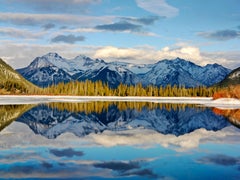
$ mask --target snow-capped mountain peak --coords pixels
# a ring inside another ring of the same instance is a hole
[[[28,67],[30,68],[28,69],[36,69],[44,67],[53,66],[55,65],[51,63],[48,59],[44,57],[44,58],[37,57]]]

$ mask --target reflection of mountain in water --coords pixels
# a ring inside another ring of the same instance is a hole
[[[2,130],[10,124],[20,116],[26,111],[32,107],[31,105],[0,105],[0,131]]]
[[[136,128],[140,128],[151,129],[163,134],[173,134],[177,136],[192,132],[193,131],[200,128],[217,131],[229,125],[229,123],[221,116],[216,115],[209,109],[199,109],[191,107],[187,107],[184,109],[179,108],[168,110],[165,108],[151,108],[143,107],[140,111],[134,108],[126,108],[120,111],[116,105],[112,104],[106,109],[101,112],[96,113],[96,112],[87,113],[84,111],[73,111],[63,110],[61,111],[57,108],[45,105],[40,105],[23,114],[17,121],[27,124],[36,134],[40,134],[48,138],[55,138],[64,133],[69,132],[81,137],[93,133],[100,133],[105,130],[118,131]]]

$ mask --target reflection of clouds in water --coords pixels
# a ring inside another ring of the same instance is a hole
[[[158,176],[158,175],[154,173],[151,169],[145,169],[147,168],[142,169],[142,165],[141,162],[143,161],[129,161],[125,162],[117,161],[108,161],[110,162],[105,162],[95,163],[93,166],[97,168],[105,169],[109,169],[115,171],[121,176],[131,176],[135,175],[145,177],[153,178],[157,178]]]
[[[85,154],[81,151],[77,151],[71,148],[66,148],[68,149],[60,149],[62,150],[56,149],[50,149],[49,152],[54,155],[58,157],[66,157],[70,158],[74,156],[78,156],[80,157],[84,155]]]
[[[187,134],[176,137],[175,135],[164,135],[152,130],[142,129],[135,129],[123,131],[114,132],[110,131],[105,131],[101,134],[91,134],[87,136],[80,138],[68,133],[63,134],[53,140],[51,139],[47,139],[43,136],[34,134],[27,126],[21,123],[15,122],[0,132],[0,149],[6,149],[15,147],[44,146],[53,149],[56,147],[85,147],[100,146],[109,147],[121,145],[126,146],[130,145],[131,146],[143,148],[149,148],[154,146],[158,144],[164,147],[178,151],[187,151],[198,147],[200,144],[209,142],[225,144],[238,143],[240,138],[239,130],[234,127],[227,127],[219,131],[208,131],[204,129],[199,129]]]
[[[128,171],[133,169],[137,169],[141,167],[140,166],[139,162],[132,162],[134,161],[126,162],[120,162],[112,161],[110,162],[106,162],[96,163],[95,162],[94,167],[98,168],[109,169],[122,172]]]
[[[31,150],[23,148],[12,148],[14,149],[5,150],[1,150],[0,153],[0,163],[5,164],[19,163],[23,163],[29,160],[42,161],[46,160],[45,159],[44,155],[40,148],[36,149],[38,150],[31,149]]]
[[[11,151],[1,151],[6,155],[1,155],[0,166],[0,177],[5,178],[15,178],[22,177],[26,178],[30,177],[53,178],[62,177],[62,178],[91,177],[98,176],[106,178],[108,177],[119,176],[127,177],[130,176],[139,176],[149,178],[155,178],[159,176],[151,169],[144,166],[155,159],[142,159],[122,161],[107,161],[103,162],[98,160],[83,160],[79,159],[83,154],[83,152],[71,148],[63,149],[43,149],[36,147],[35,149],[29,148],[32,150],[26,149],[14,149]],[[58,157],[56,160],[56,156]]]
[[[92,134],[88,137],[93,140],[96,144],[107,147],[115,146],[120,145],[129,145],[144,148],[149,148],[159,144],[164,147],[176,150],[177,151],[187,151],[198,147],[202,143],[210,142],[226,144],[231,143],[237,143],[240,136],[240,134],[237,134],[233,127],[228,127],[224,129],[216,132],[212,131],[208,131],[204,129],[198,129],[191,133],[176,137],[177,136],[171,135],[164,135],[151,130],[138,129],[121,132],[116,132],[106,131],[100,135]]]
[[[94,170],[92,166],[86,165],[82,165],[71,163],[54,163],[48,162],[48,160],[40,162],[35,161],[31,163],[12,164],[7,166],[5,165],[6,168],[1,168],[0,171],[0,177],[3,178],[14,178],[18,179],[19,177],[30,178],[34,177],[45,178],[79,178],[95,176],[106,177],[112,177],[112,175],[107,171],[95,169]]]
[[[222,154],[215,154],[211,155],[205,156],[197,160],[197,162],[205,164],[213,164],[225,166],[231,166],[239,164],[240,166],[240,157],[234,157]]]

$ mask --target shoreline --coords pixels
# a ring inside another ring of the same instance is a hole
[[[58,102],[78,102],[99,101],[129,101],[140,102],[144,102],[149,101],[147,102],[164,103],[173,103],[200,104],[212,101],[212,98],[206,97],[161,97],[139,96],[66,96],[58,95],[60,96],[39,95],[0,95],[0,105],[15,104],[37,104],[41,103]]]
[[[161,97],[139,96],[86,96],[54,95],[53,96],[47,95],[0,95],[0,105],[10,105],[33,104],[43,104],[55,102],[64,103],[80,103],[98,101],[105,101],[128,102],[145,102],[160,103],[183,104],[193,104],[208,107],[215,107],[221,109],[240,109],[240,100],[231,98],[222,98],[215,100],[211,97]]]

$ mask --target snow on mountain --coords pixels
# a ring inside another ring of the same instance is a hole
[[[131,71],[136,74],[142,74],[146,73],[151,70],[151,69],[153,66],[153,64],[137,64],[122,62],[110,62],[110,64],[115,66],[122,67]]]
[[[89,79],[93,81],[101,80],[102,82],[109,83],[107,84],[111,87],[116,87],[121,83],[129,85],[138,84],[136,83],[140,82],[140,79],[136,74],[125,68],[120,66],[115,66],[112,64],[107,64],[99,69],[91,71],[91,70],[86,71],[86,73],[80,74],[81,75],[77,77],[76,80],[83,81],[87,79]]]
[[[33,64],[38,64],[38,67],[36,65],[36,68],[45,67],[51,66],[55,66],[65,71],[69,74],[72,75],[79,72],[80,71],[85,71],[91,69],[95,69],[105,65],[105,62],[97,59],[96,60],[92,60],[92,59],[83,55],[78,56],[73,59],[67,59],[63,58],[56,53],[49,53],[41,57],[37,57],[33,62]],[[31,68],[31,63],[30,66]]]
[[[143,77],[143,84],[147,82],[159,86],[165,86],[169,84],[172,85],[176,85],[178,86],[183,85],[186,87],[194,87],[203,85],[205,86],[209,86],[213,84],[222,80],[230,71],[230,70],[221,66],[216,64],[212,65],[208,65],[203,67],[197,65],[189,61],[184,60],[184,59],[177,58],[173,60],[163,60],[156,63],[152,70],[146,73]]]
[[[31,69],[32,68],[27,68],[19,69],[18,72],[24,76],[27,80],[37,85],[42,87],[46,87],[53,84],[57,84],[61,82],[68,82],[72,80],[72,79],[71,75],[70,75],[63,70],[55,66],[50,66],[46,67],[43,67]]]
[[[201,70],[199,74],[197,74],[198,79],[202,82],[207,86],[210,86],[223,80],[231,71],[231,70],[224,67],[215,63],[216,64],[209,64],[203,67],[202,68],[202,72]]]
[[[165,60],[157,62],[151,71],[147,72],[144,76],[143,80],[143,84],[146,85],[148,84],[144,84],[144,83],[149,82],[152,84],[159,86],[165,86],[169,84],[171,85],[175,85],[180,86],[178,85],[183,85],[187,87],[195,87],[203,84],[201,82],[194,78],[193,73],[197,73],[199,71],[198,66],[192,63],[177,58],[176,60]]]
[[[153,64],[144,64],[140,65],[131,63],[121,62],[110,62],[108,63],[103,60],[97,59],[94,60],[83,55],[78,56],[73,59],[67,59],[63,58],[56,53],[49,53],[41,57],[37,57],[28,67],[18,70],[25,78],[39,86],[44,86],[61,82],[67,82],[73,80],[85,81],[86,79],[94,81],[101,80],[107,83],[112,87],[116,87],[121,83],[130,85],[134,85],[141,82],[145,86],[152,84],[158,86],[166,86],[167,84],[180,86],[181,85],[188,87],[194,87],[202,85],[210,86],[224,79],[230,70],[217,64],[209,65],[202,67],[183,59],[177,58],[173,60],[163,60]]]

